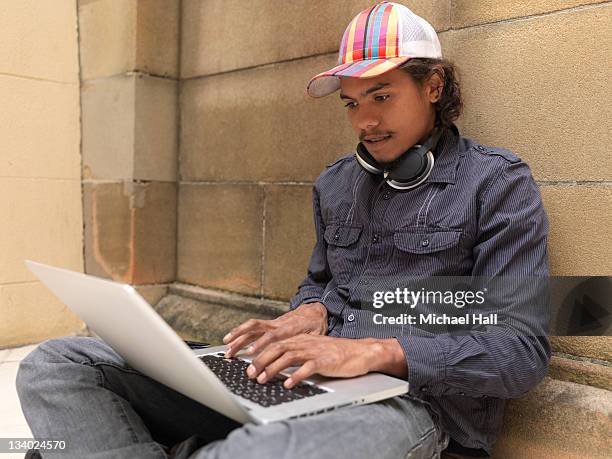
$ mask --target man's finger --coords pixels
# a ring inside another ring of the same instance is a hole
[[[307,360],[306,351],[287,351],[267,366],[257,379],[258,383],[265,383],[272,379],[280,372],[289,367],[299,365],[303,363]]]
[[[274,342],[276,342],[291,336],[294,335],[286,328],[282,330],[280,329],[275,329],[267,331],[252,344],[248,351],[249,354],[255,354],[264,349],[269,345]]]
[[[262,332],[258,331],[244,334],[228,344],[228,349],[224,357],[229,358],[235,355],[242,349],[260,337]]]
[[[290,389],[303,380],[315,374],[318,370],[318,365],[316,360],[308,360],[299,368],[294,372],[293,372],[291,376],[285,380],[284,385],[285,388]]]
[[[251,363],[247,369],[247,375],[252,378],[257,376],[271,363],[287,352],[294,349],[290,338],[285,340],[273,343],[266,347]]]
[[[238,326],[231,329],[229,333],[226,334],[223,338],[223,342],[226,344],[235,339],[239,336],[248,331],[254,327],[258,324],[259,320],[255,319],[249,319],[243,323]]]

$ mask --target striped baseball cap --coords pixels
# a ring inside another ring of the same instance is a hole
[[[384,1],[361,12],[350,22],[343,35],[340,46],[338,65],[329,70],[315,76],[308,82],[307,93],[313,97],[322,97],[332,93],[340,88],[340,77],[367,78],[377,76],[396,68],[414,57],[442,58],[441,47],[435,29],[425,20],[414,13],[404,5]]]

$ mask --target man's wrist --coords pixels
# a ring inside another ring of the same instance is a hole
[[[405,354],[399,342],[395,339],[371,339],[365,340],[371,353],[369,361],[371,362],[369,372],[379,372],[405,379],[407,376],[407,366]]]
[[[312,302],[310,303],[304,303],[297,307],[294,311],[299,314],[300,312],[304,312],[310,316],[312,314],[317,316],[318,321],[320,321],[320,328],[318,331],[318,333],[323,335],[327,333],[328,327],[327,321],[328,317],[327,309],[322,303],[318,302]]]
[[[320,302],[316,302],[312,301],[314,302],[300,304],[296,310],[311,310],[320,313],[322,318],[327,319],[327,310],[325,306]]]

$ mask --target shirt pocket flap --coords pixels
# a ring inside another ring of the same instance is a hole
[[[324,238],[328,244],[341,247],[349,246],[357,241],[362,230],[362,226],[357,225],[339,224],[331,224],[325,229]]]
[[[421,254],[437,252],[457,245],[461,235],[461,231],[442,231],[420,232],[412,232],[404,231],[394,233],[394,244],[401,251]]]

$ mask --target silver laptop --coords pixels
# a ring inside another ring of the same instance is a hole
[[[222,358],[227,346],[191,349],[137,292],[132,286],[27,260],[25,264],[57,297],[74,311],[92,330],[126,360],[133,368],[204,405],[240,423],[252,422],[262,424],[321,413],[348,406],[371,403],[403,394],[408,391],[408,382],[377,373],[349,379],[333,379],[316,376],[289,390],[282,388],[282,380],[295,369],[289,369],[272,382],[261,384],[247,378],[244,369],[250,359],[239,355],[234,359]]]

